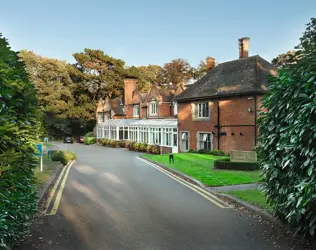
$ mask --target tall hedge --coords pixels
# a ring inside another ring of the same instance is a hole
[[[13,242],[22,238],[33,214],[36,209],[36,196],[33,170],[36,166],[37,162],[34,156],[34,145],[38,140],[38,135],[39,125],[36,104],[36,93],[34,87],[29,81],[23,65],[18,59],[17,53],[11,50],[7,41],[0,35],[0,249],[5,247],[8,242]]]
[[[263,189],[270,203],[274,205],[279,216],[295,227],[301,232],[310,237],[315,237],[316,225],[316,19],[312,19],[303,36],[295,56],[296,62],[291,62],[285,67],[279,70],[279,78],[270,78],[269,85],[269,91],[263,100],[263,106],[268,111],[264,113],[259,120],[260,127],[261,141],[259,152],[262,159],[262,168],[265,181]]]

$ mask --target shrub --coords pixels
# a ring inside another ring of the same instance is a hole
[[[144,152],[146,152],[147,148],[148,145],[144,143],[140,143],[139,150],[139,151]]]
[[[189,149],[188,153],[196,153],[198,152],[192,149]]]
[[[197,152],[201,154],[208,154],[210,151],[206,149],[199,149]]]
[[[151,149],[151,152],[154,154],[160,154],[160,146],[158,145],[153,145]]]
[[[111,140],[109,143],[110,146],[112,147],[116,147],[116,143],[118,143],[114,140]]]
[[[134,150],[136,151],[140,151],[140,143],[135,143],[134,146]]]
[[[257,170],[259,169],[259,164],[256,162],[230,162],[229,158],[225,159],[225,158],[223,159],[215,160],[214,163],[214,167],[217,169],[237,170],[244,170],[248,171]]]
[[[260,141],[258,152],[262,167],[263,174],[265,181],[262,188],[269,201],[275,208],[278,216],[288,222],[298,230],[306,235],[315,236],[316,224],[316,148],[316,72],[316,18],[312,18],[311,22],[303,35],[299,48],[294,57],[295,62],[284,66],[279,72],[279,78],[269,78],[269,91],[262,100],[263,106],[268,112],[260,114],[259,124],[260,126]]]
[[[152,153],[152,145],[147,145],[146,151],[149,153]]]
[[[104,139],[97,139],[97,143],[102,145],[102,143]]]
[[[40,112],[37,106],[36,93],[34,85],[29,80],[24,68],[24,64],[19,59],[17,53],[11,50],[6,40],[0,36],[0,85],[1,99],[0,126],[0,163],[1,167],[0,194],[0,248],[5,248],[9,242],[16,242],[26,235],[26,230],[37,208],[34,170],[38,165],[38,161],[34,155],[34,144],[39,141],[40,129],[40,124],[38,115]]]
[[[225,156],[225,153],[221,150],[213,150],[209,152],[210,155],[217,156]]]
[[[95,137],[95,134],[93,132],[89,132],[84,136],[87,137]]]
[[[122,148],[124,148],[126,144],[126,141],[119,141],[119,146]]]
[[[84,144],[87,145],[95,144],[96,142],[96,137],[84,137]]]
[[[63,165],[67,165],[69,161],[76,159],[76,154],[70,151],[57,151],[53,153],[52,157],[52,161],[58,161],[62,163]]]

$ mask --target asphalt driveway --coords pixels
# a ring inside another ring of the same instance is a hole
[[[115,149],[96,146],[87,146],[79,144],[62,144],[60,145],[77,153],[78,158],[69,170],[56,215],[41,215],[32,228],[29,240],[21,245],[21,250],[38,249],[74,250],[123,249],[241,249],[305,249],[301,245],[294,245],[292,241],[279,236],[273,229],[244,212],[231,208],[223,208],[213,203],[198,193],[138,159],[138,154],[121,149]]]

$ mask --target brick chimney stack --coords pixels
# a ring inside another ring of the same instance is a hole
[[[137,79],[135,78],[125,78],[124,81],[124,103],[125,105],[129,105],[132,104],[132,96],[134,91],[136,90],[137,86]]]
[[[206,71],[208,72],[214,68],[215,66],[215,58],[209,57],[207,57],[206,60]]]
[[[243,37],[238,40],[239,42],[239,59],[246,58],[248,58],[249,46],[249,42],[250,38],[248,37]]]

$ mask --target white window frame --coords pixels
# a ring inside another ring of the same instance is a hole
[[[200,149],[213,150],[213,134],[210,132],[198,132],[197,135],[197,143],[198,147],[196,148]],[[210,148],[206,148],[205,149],[204,144],[202,148],[201,145],[202,143],[206,143],[210,145]],[[209,134],[210,135],[210,139],[211,140],[207,141],[208,137]],[[202,139],[201,136],[201,135],[203,135]]]
[[[166,146],[171,147],[173,146],[173,128],[169,127],[166,127],[162,128],[162,146]]]
[[[139,117],[140,113],[140,105],[136,104],[138,105],[133,105],[133,117]]]
[[[150,130],[150,139],[149,144],[156,145],[161,145],[161,128],[159,127],[150,127],[149,132]]]
[[[173,105],[174,107],[174,115],[175,117],[178,113],[178,103],[176,102],[175,101]]]
[[[197,104],[197,118],[208,118],[210,117],[210,113],[209,102],[200,102],[198,103]],[[203,110],[204,109],[206,110]]]
[[[186,152],[189,151],[190,147],[190,135],[189,131],[180,131],[181,138],[180,141],[180,149],[182,152]],[[187,146],[187,149],[183,146],[187,144],[188,148]],[[188,136],[186,138],[182,138],[186,135]]]
[[[156,101],[152,101],[151,103],[150,101],[149,110],[149,115],[152,116],[158,116],[158,102]]]
[[[108,139],[109,139],[109,127],[103,127],[103,138]]]

